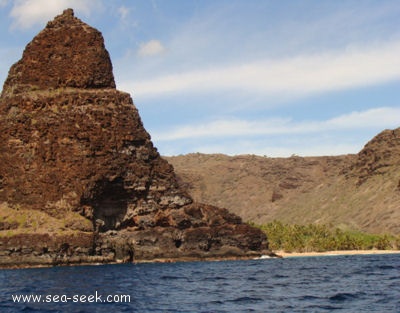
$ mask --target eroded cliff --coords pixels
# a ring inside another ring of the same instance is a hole
[[[178,185],[173,168],[168,162],[161,158],[145,129],[129,94],[116,90],[110,59],[100,32],[75,17],[72,10],[68,9],[51,21],[27,46],[20,61],[11,67],[0,98],[0,255],[0,265],[6,266],[151,260],[158,259],[195,259],[257,256],[267,252],[267,240],[262,232],[243,223],[239,217],[224,209],[193,202],[192,198]]]

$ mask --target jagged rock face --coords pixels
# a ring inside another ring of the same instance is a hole
[[[82,255],[88,255],[87,262],[96,261],[122,260],[159,258],[244,256],[258,254],[267,247],[266,238],[262,232],[242,223],[241,219],[225,210],[196,203],[178,186],[172,166],[161,158],[144,127],[129,94],[116,90],[109,56],[104,47],[102,34],[74,17],[72,10],[66,10],[37,35],[24,51],[22,59],[11,68],[0,99],[0,202],[17,211],[21,208],[42,213],[61,221],[67,216],[82,216],[91,221],[92,226],[78,222],[66,222],[62,231],[82,232],[86,241],[71,241],[67,235],[63,246],[58,247],[64,237],[58,234],[41,248],[36,241],[37,234],[33,234],[31,240],[26,239],[27,234],[5,239],[0,247],[6,252],[8,260],[28,257],[15,247],[23,236],[28,245],[32,242],[28,255],[33,251],[42,258],[59,258],[61,254],[67,261],[82,260]],[[0,225],[16,225],[8,222]]]
[[[26,94],[5,98],[0,108],[1,115],[0,136],[2,141],[1,150],[1,174],[4,186],[0,194],[0,200],[30,208],[47,211],[51,215],[60,216],[63,210],[84,210],[86,215],[99,219],[105,224],[99,226],[102,231],[118,228],[127,215],[155,211],[162,207],[179,203],[186,204],[192,201],[182,193],[178,193],[172,167],[161,158],[152,144],[129,95],[118,91],[63,90],[62,92],[37,92],[30,96]],[[169,198],[174,199],[168,203]]]
[[[55,89],[61,87],[90,88],[115,88],[112,66],[109,55],[104,46],[104,41],[100,32],[74,17],[73,11],[69,9],[47,24],[46,28],[37,35],[27,46],[20,61],[13,65],[3,88],[3,94],[15,94],[26,91]]]
[[[358,184],[361,184],[370,177],[376,175],[383,174],[389,170],[391,166],[400,165],[400,128],[392,130],[384,130],[367,143],[357,156],[357,161],[351,166],[349,175],[356,175],[359,179]]]

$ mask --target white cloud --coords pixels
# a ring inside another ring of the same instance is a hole
[[[326,127],[330,129],[356,129],[372,127],[382,128],[393,127],[400,127],[400,107],[381,107],[359,112],[352,112],[348,114],[333,118],[325,122]]]
[[[268,95],[288,95],[297,96],[305,94],[337,90],[382,83],[400,78],[400,42],[395,42],[371,48],[348,49],[343,51],[300,56],[284,59],[271,59],[242,64],[233,64],[229,66],[201,69],[180,73],[175,73],[142,81],[125,81],[120,84],[123,90],[135,90],[135,94],[141,97],[152,97],[167,93],[195,92],[200,93],[214,90],[239,91]],[[139,54],[144,55],[154,54],[163,51],[163,46],[157,41],[151,41],[146,44],[142,45]]]
[[[8,4],[8,0],[0,0],[0,7],[3,7],[7,5]]]
[[[276,157],[288,157],[292,155],[307,156],[324,156],[341,155],[351,153],[357,153],[362,147],[362,146],[355,144],[325,142],[323,145],[321,142],[307,142],[306,140],[300,145],[295,145],[281,144],[281,147],[277,144],[273,146],[257,141],[239,141],[234,144],[230,143],[226,144],[223,143],[211,145],[201,145],[193,147],[193,151],[209,154],[223,153],[229,155],[236,155],[253,154],[261,156]],[[167,155],[169,156],[182,154],[180,150],[176,150],[172,147],[170,150],[162,151],[163,155]]]
[[[287,157],[293,154],[304,156],[339,155],[359,152],[368,140],[380,131],[389,128],[396,128],[400,126],[400,108],[392,107],[383,107],[357,112],[353,112],[322,121],[296,121],[289,119],[276,119],[252,120],[236,119],[218,120],[196,125],[183,125],[169,131],[158,132],[152,132],[153,141],[163,155],[178,155],[189,151],[205,153],[222,153],[230,155],[247,154],[266,155],[272,157]]]
[[[152,56],[160,54],[164,52],[165,50],[165,48],[159,40],[151,40],[147,42],[141,44],[137,52],[139,56]]]
[[[237,119],[223,120],[221,119],[198,125],[183,125],[169,131],[164,131],[161,133],[153,132],[153,138],[157,141],[169,141],[186,139],[191,138],[204,138],[256,136],[279,135],[309,133],[319,133],[323,131],[335,131],[359,129],[364,129],[374,127],[381,129],[391,127],[400,127],[400,108],[392,107],[381,107],[359,112],[354,112],[323,121],[307,121],[295,122],[290,119],[245,120]]]
[[[27,29],[37,24],[43,24],[51,19],[55,16],[62,13],[63,9],[71,8],[84,14],[87,16],[100,5],[100,0],[59,0],[55,1],[41,0],[15,0],[10,15],[14,20],[13,25],[14,28]]]
[[[122,6],[118,8],[118,14],[120,15],[120,19],[124,22],[126,20],[130,13],[130,9],[125,6]]]

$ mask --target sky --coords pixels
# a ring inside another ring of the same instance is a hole
[[[11,64],[19,60],[26,45],[53,18],[67,8],[73,8],[76,16],[102,32],[106,47],[111,56],[117,88],[130,93],[154,144],[162,155],[175,155],[193,153],[255,154],[271,157],[336,155],[359,152],[367,142],[382,130],[400,127],[400,1],[337,0],[273,0],[114,0],[0,0],[0,81],[4,82]]]

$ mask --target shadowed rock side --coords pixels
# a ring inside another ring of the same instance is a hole
[[[53,21],[27,45],[21,60],[11,67],[0,100],[0,266],[78,264],[95,262],[138,261],[161,259],[193,259],[251,257],[267,253],[267,240],[262,232],[243,223],[239,217],[224,209],[193,202],[190,196],[179,187],[172,166],[159,155],[143,125],[129,94],[116,90],[109,56],[104,46],[101,34],[75,17],[72,10],[67,10]]]
[[[392,130],[385,130],[370,140],[358,154],[337,156],[274,158],[247,155],[237,156],[194,154],[165,158],[174,166],[180,185],[187,190],[196,201],[204,201],[211,204],[227,207],[245,220],[261,224],[277,220],[288,223],[297,224],[320,223],[348,229],[365,231],[373,233],[385,233],[400,234],[400,128]]]

